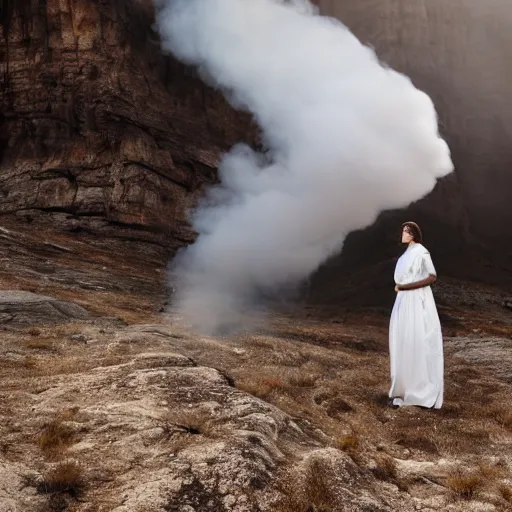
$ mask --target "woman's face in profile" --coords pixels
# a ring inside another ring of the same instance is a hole
[[[402,231],[402,238],[401,240],[403,244],[408,244],[412,242],[413,241],[413,237],[411,233],[410,228],[407,226],[405,226]]]

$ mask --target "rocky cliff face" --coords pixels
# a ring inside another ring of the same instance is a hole
[[[217,93],[202,84],[192,71],[161,53],[159,42],[151,27],[154,16],[151,0],[68,0],[0,0],[0,157],[0,215],[14,216],[37,223],[49,222],[67,230],[86,230],[106,236],[127,237],[173,248],[194,240],[186,221],[186,210],[194,202],[203,185],[215,181],[219,154],[238,140],[256,140],[257,131],[248,116],[235,112]],[[511,231],[503,227],[512,221],[509,199],[512,185],[512,152],[508,142],[512,129],[512,109],[508,103],[510,80],[512,10],[501,0],[458,0],[454,2],[412,0],[364,0],[349,2],[319,1],[324,13],[339,16],[365,42],[374,45],[382,59],[410,76],[433,97],[441,117],[441,129],[450,143],[458,171],[442,182],[430,196],[404,212],[384,214],[374,228],[348,238],[343,258],[326,267],[319,277],[331,282],[339,267],[370,265],[396,253],[393,242],[399,222],[413,218],[426,227],[427,240],[442,271],[474,275],[474,268],[483,266],[478,258],[470,269],[456,261],[468,246],[486,243],[491,252],[486,261],[501,261],[496,274],[501,276],[510,267]]]
[[[248,118],[234,112],[217,93],[203,86],[193,73],[161,53],[158,38],[151,28],[154,17],[151,0],[112,1],[2,0],[0,11],[0,98],[1,104],[0,141],[4,151],[1,166],[0,215],[13,214],[28,220],[51,221],[66,229],[87,229],[102,234],[111,234],[172,245],[189,242],[192,236],[184,222],[186,210],[192,203],[203,183],[215,181],[218,158],[221,151],[253,130]]]

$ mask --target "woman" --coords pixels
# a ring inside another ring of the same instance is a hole
[[[391,316],[389,338],[390,347],[391,385],[389,395],[392,405],[397,406],[412,405],[440,409],[443,401],[443,351],[441,327],[434,299],[430,285],[436,281],[436,272],[429,253],[422,243],[422,232],[415,222],[406,222],[402,227],[402,243],[408,245],[407,249],[397,262],[395,273],[395,289],[397,296]]]

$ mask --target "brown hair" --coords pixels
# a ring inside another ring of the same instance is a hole
[[[402,230],[406,227],[407,227],[415,242],[423,244],[423,238],[421,230],[419,226],[415,222],[409,221],[402,224]]]

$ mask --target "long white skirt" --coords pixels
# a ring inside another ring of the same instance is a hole
[[[409,405],[440,408],[443,402],[444,381],[443,376],[443,347],[441,327],[432,291],[430,286],[414,290],[398,292],[391,317],[389,334],[391,379],[392,383],[389,396],[394,398],[393,403],[400,406]]]

